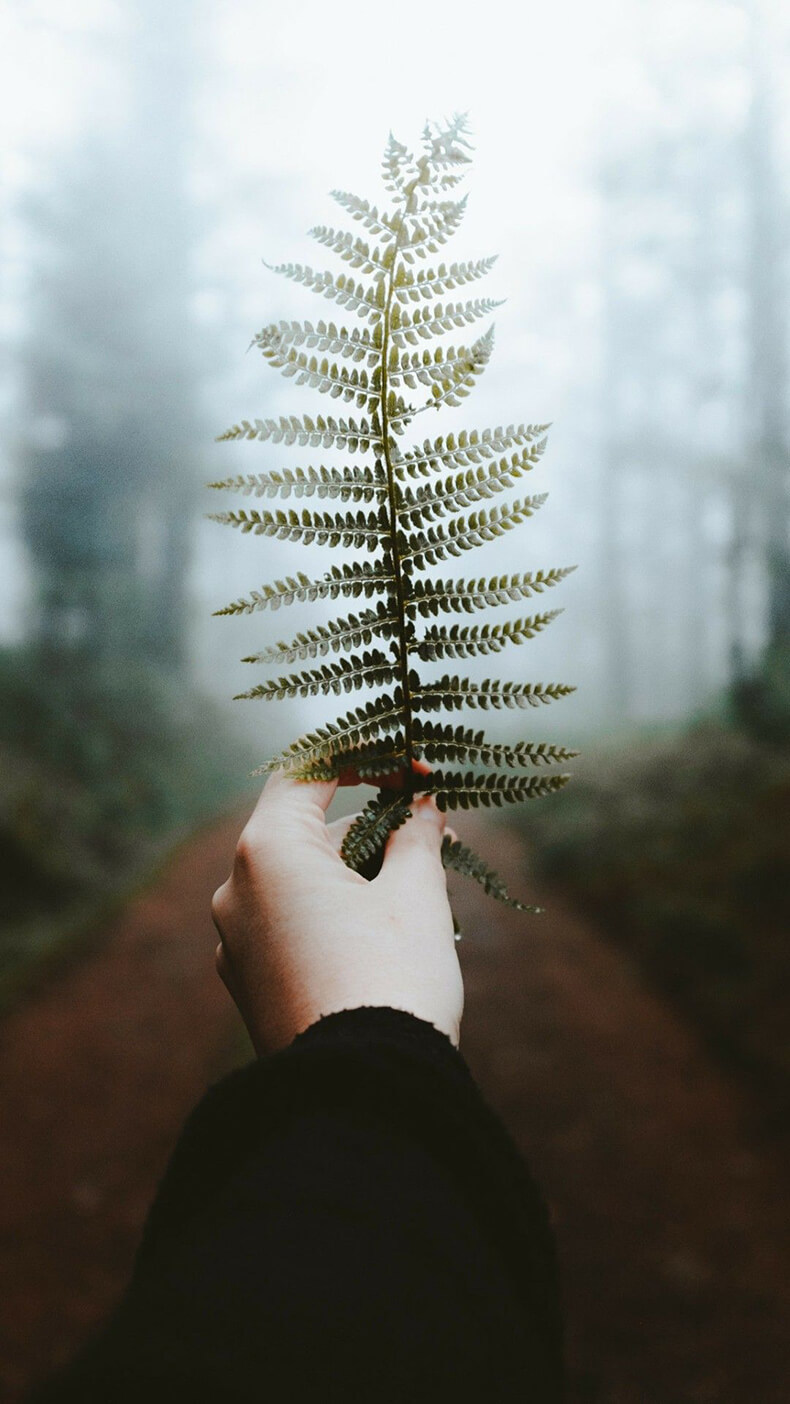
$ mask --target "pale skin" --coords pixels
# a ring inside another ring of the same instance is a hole
[[[239,1009],[258,1056],[281,1049],[322,1016],[362,1006],[387,1006],[406,1011],[432,1024],[458,1046],[463,1005],[463,987],[440,852],[445,823],[432,798],[415,798],[410,819],[388,839],[380,874],[370,882],[347,867],[338,852],[352,817],[327,823],[326,815],[338,781],[301,783],[278,770],[270,777],[238,843],[231,877],[214,894],[212,914],[221,938],[217,951],[217,969]]]

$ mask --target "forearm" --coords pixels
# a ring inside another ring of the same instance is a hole
[[[507,1134],[485,1105],[463,1061],[445,1037],[418,1019],[390,1010],[356,1010],[321,1020],[282,1052],[240,1071],[209,1092],[186,1126],[149,1219],[130,1291],[109,1335],[72,1386],[51,1400],[86,1399],[87,1381],[107,1398],[159,1397],[188,1380],[194,1397],[216,1400],[248,1397],[253,1382],[265,1395],[288,1388],[288,1397],[360,1400],[463,1398],[474,1381],[485,1399],[559,1399],[559,1316],[552,1243],[541,1199]]]

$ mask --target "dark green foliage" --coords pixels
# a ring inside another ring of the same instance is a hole
[[[341,855],[348,866],[357,871],[380,854],[389,835],[410,816],[410,801],[403,794],[382,792],[370,801],[349,829],[341,848]]]
[[[790,987],[790,883],[790,748],[770,746],[722,725],[709,722],[685,733],[624,748],[621,743],[587,759],[584,770],[553,804],[531,811],[522,823],[529,850],[529,866],[570,894],[588,919],[593,912],[604,935],[622,946],[631,961],[706,1034],[712,1045],[740,1070],[750,1072],[761,1096],[790,1108],[790,1023],[787,1016],[787,992]]]
[[[757,669],[744,671],[732,685],[728,701],[734,722],[748,735],[761,742],[771,745],[787,746],[790,741],[790,640],[770,642]]]
[[[561,788],[570,777],[563,775],[512,776],[505,774],[479,775],[469,771],[465,774],[436,771],[427,776],[424,788],[421,782],[419,786],[435,796],[438,807],[443,810],[460,808],[465,809],[480,807],[500,807],[505,803],[511,803],[544,796]]]
[[[283,664],[341,654],[337,660],[252,686],[242,698],[281,698],[373,688],[387,691],[299,739],[260,768],[287,767],[304,780],[351,774],[372,780],[400,774],[400,789],[380,792],[349,830],[342,852],[350,866],[367,872],[380,856],[388,835],[406,819],[414,793],[433,794],[441,809],[492,807],[545,795],[563,786],[568,776],[544,771],[576,754],[556,745],[489,742],[484,733],[425,719],[433,711],[540,707],[573,691],[569,685],[421,676],[417,663],[490,654],[528,640],[552,623],[558,610],[482,625],[430,623],[419,633],[418,619],[478,611],[529,598],[559,584],[573,567],[469,580],[438,578],[421,572],[503,536],[532,516],[545,502],[546,493],[504,498],[538,463],[545,447],[547,424],[518,424],[452,434],[404,446],[401,438],[415,416],[442,405],[460,405],[483,372],[493,350],[493,325],[468,344],[426,345],[435,337],[459,332],[488,316],[498,303],[483,297],[461,302],[448,295],[486,275],[495,260],[426,265],[462,223],[466,200],[449,198],[470,159],[465,119],[459,117],[442,126],[426,126],[417,155],[390,137],[384,156],[384,180],[394,202],[385,210],[344,191],[332,194],[356,224],[356,231],[318,225],[310,233],[354,272],[335,275],[298,264],[281,264],[275,270],[360,318],[350,329],[339,321],[280,321],[264,327],[252,340],[270,366],[305,386],[351,405],[361,418],[301,417],[243,420],[220,437],[348,452],[348,465],[269,466],[260,473],[229,477],[211,486],[257,499],[320,498],[325,506],[248,506],[216,513],[214,518],[245,533],[368,552],[371,558],[332,566],[320,580],[300,575],[266,585],[216,612],[234,615],[324,599],[367,600],[370,605],[248,655],[246,662]],[[456,842],[444,847],[446,863],[482,883],[490,894],[521,908],[481,859]],[[418,761],[457,763],[465,769],[417,773]],[[508,774],[543,766],[541,775]]]
[[[72,928],[81,928],[166,847],[239,797],[247,750],[226,737],[213,704],[183,688],[168,672],[131,661],[79,669],[36,648],[0,650],[0,927],[0,1009],[9,983],[58,946]]]
[[[444,867],[458,872],[475,880],[484,888],[485,892],[505,904],[518,910],[536,914],[542,911],[540,907],[526,905],[515,899],[510,897],[504,884],[497,874],[488,868],[485,862],[476,854],[458,841],[445,836],[442,846],[442,859]]]

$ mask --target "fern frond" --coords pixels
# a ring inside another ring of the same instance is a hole
[[[385,694],[350,712],[337,720],[300,737],[282,752],[259,767],[255,774],[263,774],[280,767],[288,769],[309,764],[327,756],[353,752],[360,746],[396,728],[403,727],[405,720],[404,700],[398,687],[391,696]]]
[[[422,135],[422,143],[428,167],[439,176],[470,163],[471,144],[468,140],[469,127],[467,113],[456,114],[456,115],[444,125],[438,123],[426,122]]]
[[[530,799],[543,797],[560,789],[568,782],[571,776],[564,774],[540,775],[526,777],[495,773],[484,775],[472,773],[448,772],[436,771],[419,783],[422,791],[434,796],[439,809],[468,809],[480,807],[500,807],[506,803],[519,803]]]
[[[302,765],[294,772],[296,778],[307,780],[327,780],[336,778],[351,770],[362,779],[375,779],[403,770],[406,756],[405,738],[402,732],[392,736],[384,736],[352,751],[340,752],[315,759]]]
[[[256,346],[264,352],[271,348],[283,349],[289,346],[300,347],[340,356],[358,363],[363,361],[371,368],[375,368],[381,360],[381,327],[377,323],[371,331],[365,328],[354,328],[350,331],[331,322],[327,323],[322,320],[317,323],[282,320],[268,325],[253,337],[250,346]]]
[[[522,620],[508,621],[498,624],[478,626],[462,626],[455,624],[448,631],[439,626],[432,626],[426,630],[421,640],[414,645],[414,650],[420,658],[426,661],[432,661],[444,658],[463,658],[499,652],[509,643],[521,643],[532,638],[550,624],[563,611],[555,610],[535,615]]]
[[[251,592],[248,598],[243,597],[214,612],[216,616],[248,614],[267,608],[275,610],[295,602],[305,602],[342,597],[367,599],[391,590],[395,580],[392,570],[379,562],[362,561],[357,565],[333,566],[320,580],[311,579],[302,573]]]
[[[396,302],[392,310],[390,335],[391,343],[397,347],[403,347],[408,344],[417,345],[421,339],[426,340],[472,323],[489,314],[502,304],[502,300],[488,299],[477,299],[461,303],[437,303],[432,307],[425,306],[412,311],[402,311]]]
[[[282,343],[274,331],[267,329],[269,339],[264,342],[257,341],[264,357],[271,366],[287,377],[296,377],[296,384],[306,384],[320,392],[355,403],[358,407],[373,410],[379,404],[379,395],[376,370],[370,378],[364,368],[350,367],[330,361],[325,357],[320,360],[314,355],[310,355],[287,343]],[[405,402],[399,401],[398,408],[401,413],[405,412]]]
[[[472,580],[436,580],[417,578],[411,582],[410,597],[405,606],[410,617],[429,614],[436,615],[440,612],[461,612],[470,613],[487,607],[505,604],[540,593],[558,584],[577,568],[572,566],[556,569]]]
[[[402,825],[411,815],[409,798],[385,790],[371,800],[349,829],[341,847],[341,857],[352,870],[358,871],[368,862],[380,853],[390,834]]]
[[[457,406],[470,392],[479,376],[484,372],[492,353],[494,341],[494,328],[493,327],[474,343],[467,353],[461,354],[450,364],[448,372],[434,380],[431,386],[431,393],[433,397],[424,408],[438,408],[443,404]]]
[[[449,265],[442,263],[435,268],[420,269],[415,272],[403,265],[399,266],[394,278],[394,295],[401,304],[440,297],[483,277],[492,269],[497,260],[497,256],[491,256],[473,262],[453,263]]]
[[[347,449],[351,452],[366,451],[371,447],[379,448],[381,444],[381,431],[376,418],[357,421],[318,416],[305,416],[282,416],[278,419],[243,420],[217,437],[217,442],[243,439],[264,442],[269,440],[277,444]]]
[[[404,384],[411,388],[417,388],[420,384],[430,387],[462,382],[469,374],[470,365],[479,363],[472,350],[466,347],[455,348],[451,346],[447,348],[436,348],[433,354],[427,349],[420,352],[398,354],[395,350],[391,353],[388,376],[390,383]]]
[[[510,742],[490,742],[483,731],[416,718],[414,730],[415,740],[420,756],[430,762],[461,761],[471,764],[505,766],[512,768],[558,764],[563,764],[577,756],[578,752],[548,743]]]
[[[490,709],[538,707],[572,694],[576,687],[567,684],[517,683],[508,681],[484,680],[480,683],[456,676],[444,675],[441,679],[422,685],[417,681],[411,692],[411,700],[416,709],[424,711],[460,709],[464,707]]]
[[[401,229],[401,220],[399,215],[386,212],[380,213],[377,207],[371,204],[367,199],[361,198],[349,192],[333,190],[330,195],[343,208],[348,211],[355,220],[359,221],[373,234],[380,237],[386,242],[393,240]]]
[[[323,467],[274,470],[268,473],[242,475],[208,484],[213,489],[238,492],[243,495],[270,498],[278,496],[282,498],[316,496],[323,498],[371,502],[380,499],[386,492],[386,484],[379,473],[367,466],[352,466],[342,469]]]
[[[404,178],[413,166],[414,158],[412,153],[390,133],[382,162],[382,168],[384,183],[388,190],[399,197],[403,196]]]
[[[448,263],[429,259],[457,232],[467,200],[453,193],[469,161],[468,120],[463,115],[427,126],[414,153],[390,135],[382,166],[392,201],[389,210],[342,190],[332,194],[358,227],[355,231],[317,223],[309,233],[346,266],[338,275],[299,263],[279,264],[275,271],[360,318],[350,329],[331,320],[271,322],[252,339],[270,365],[298,383],[358,407],[361,418],[291,417],[244,419],[220,437],[346,451],[348,463],[301,467],[263,466],[263,471],[229,476],[211,487],[268,502],[212,515],[240,532],[373,553],[372,561],[343,561],[315,580],[300,572],[262,587],[216,612],[233,616],[323,599],[368,600],[371,606],[307,628],[245,657],[244,662],[314,666],[260,683],[239,696],[266,699],[376,689],[378,695],[296,740],[257,773],[282,766],[301,779],[400,777],[352,823],[343,850],[346,861],[371,878],[389,833],[407,818],[414,793],[433,793],[442,808],[488,807],[548,793],[565,783],[567,775],[523,773],[563,762],[576,753],[549,743],[489,741],[483,731],[431,719],[433,712],[538,707],[575,691],[568,684],[470,679],[452,675],[422,680],[419,662],[498,653],[509,643],[520,644],[548,626],[560,611],[550,610],[498,623],[416,625],[445,613],[465,614],[537,595],[566,578],[569,568],[469,579],[425,579],[425,568],[498,539],[535,513],[547,494],[493,500],[517,487],[543,453],[548,425],[522,424],[460,432],[400,447],[401,437],[416,414],[462,403],[488,362],[493,344],[493,325],[470,345],[426,346],[490,316],[499,302],[463,293],[492,269],[494,258]],[[480,857],[456,841],[443,845],[446,864],[474,878],[492,895],[524,910]],[[459,766],[424,776],[418,760]],[[271,499],[317,499],[328,511]]]
[[[382,686],[397,681],[398,673],[391,660],[379,650],[374,649],[364,653],[361,657],[352,654],[345,661],[323,665],[319,668],[260,684],[247,691],[236,695],[234,700],[266,699],[270,700],[311,696],[319,694],[348,692],[358,688]]]
[[[393,244],[389,244],[382,250],[355,236],[349,232],[322,225],[312,227],[308,232],[316,241],[338,255],[355,269],[367,275],[386,273],[391,265],[394,252]]]
[[[430,527],[425,531],[410,534],[401,553],[401,559],[412,561],[417,568],[421,568],[427,563],[432,565],[448,556],[458,556],[462,551],[474,548],[499,537],[533,515],[545,502],[547,494],[541,494],[498,507],[473,513],[468,517],[453,518],[445,525]]]
[[[262,534],[306,545],[314,543],[321,545],[364,547],[374,551],[387,535],[388,524],[385,512],[327,513],[304,509],[300,512],[293,510],[262,511],[257,509],[241,510],[209,514],[209,519],[238,528],[244,533]]]
[[[533,445],[536,440],[545,440],[549,424],[500,427],[481,431],[463,431],[457,435],[451,434],[432,441],[426,439],[421,446],[396,455],[394,467],[396,476],[402,481],[410,481],[418,474],[425,476],[449,469],[469,467],[481,464],[510,449]]]
[[[429,253],[434,253],[457,232],[465,213],[467,196],[457,201],[432,202],[424,205],[414,214],[407,216],[409,235],[408,239],[398,239],[398,252],[407,263],[411,262],[414,254],[424,258]]]
[[[272,271],[293,281],[355,313],[364,319],[377,320],[381,317],[382,311],[376,285],[354,279],[342,273],[335,276],[329,271],[316,271],[311,266],[298,263],[288,263],[277,265],[266,265]]]
[[[472,850],[458,841],[445,836],[442,843],[441,856],[444,867],[471,878],[482,886],[486,893],[506,905],[517,910],[539,915],[543,909],[533,905],[527,905],[509,896],[506,886],[497,873],[490,869],[484,860]]]
[[[508,458],[501,459],[495,464],[484,464],[455,473],[439,483],[418,485],[414,488],[403,488],[399,510],[400,519],[407,517],[428,519],[471,506],[477,501],[486,500],[514,486],[521,476],[532,469],[542,454],[545,444],[545,439]]]
[[[398,614],[380,602],[378,609],[363,611],[360,616],[350,615],[348,619],[341,618],[299,633],[291,643],[279,642],[241,660],[247,663],[288,663],[325,655],[330,651],[339,652],[371,643],[374,637],[382,639],[392,638],[398,631]]]

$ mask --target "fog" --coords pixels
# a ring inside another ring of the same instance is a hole
[[[466,574],[578,564],[550,601],[565,611],[548,631],[502,661],[524,677],[573,681],[579,689],[550,719],[564,740],[684,719],[715,705],[736,672],[756,667],[772,635],[787,629],[786,354],[787,22],[778,5],[710,3],[527,6],[399,5],[395,20],[354,2],[331,16],[321,4],[141,4],[6,5],[2,89],[6,166],[3,213],[0,642],[40,638],[154,657],[216,695],[230,721],[294,735],[296,704],[285,704],[278,719],[230,696],[252,682],[239,657],[303,626],[316,607],[234,620],[211,618],[227,600],[298,569],[321,574],[333,553],[234,533],[204,519],[219,504],[204,484],[230,474],[311,462],[310,454],[255,444],[215,444],[214,435],[242,417],[325,411],[327,400],[276,375],[248,345],[253,332],[274,319],[331,317],[336,309],[263,266],[287,260],[334,266],[305,234],[313,224],[339,221],[328,191],[339,186],[380,201],[379,160],[388,131],[413,144],[425,119],[467,109],[476,142],[466,221],[447,252],[454,259],[500,254],[481,294],[498,298],[494,360],[464,407],[418,423],[418,434],[523,421],[552,422],[548,449],[528,488],[551,494],[540,514],[510,537],[463,559]],[[304,716],[328,715],[325,701]]]
[[[350,271],[307,233],[318,224],[354,228],[329,193],[345,189],[387,207],[380,162],[389,131],[414,150],[426,122],[467,112],[474,146],[464,224],[435,262],[499,256],[488,277],[443,299],[497,298],[494,357],[460,407],[421,414],[400,444],[476,428],[551,423],[546,453],[506,499],[548,492],[544,506],[516,530],[429,572],[448,580],[577,566],[555,589],[475,617],[487,625],[561,607],[550,628],[493,656],[419,669],[577,688],[547,708],[445,719],[571,751],[572,784],[538,802],[450,818],[481,859],[448,876],[467,997],[462,1054],[537,1173],[559,1244],[567,1319],[569,1402],[715,1399],[740,1404],[786,1399],[789,1274],[781,1246],[789,1168],[790,541],[788,391],[789,7],[778,0],[626,0],[401,4],[179,0],[8,0],[0,9],[0,869],[0,1121],[8,1126],[0,1201],[0,1393],[12,1404],[74,1353],[120,1298],[167,1149],[204,1086],[252,1051],[215,967],[211,903],[260,789],[259,767],[307,729],[346,714],[361,694],[263,703],[233,695],[311,664],[249,665],[243,658],[372,602],[347,599],[217,618],[227,604],[299,571],[314,579],[356,553],[242,533],[208,518],[228,508],[349,508],[330,499],[258,500],[209,490],[218,479],[340,462],[337,452],[217,438],[242,419],[365,413],[272,370],[251,339],[278,319],[358,325],[354,314],[272,271],[281,262]],[[420,927],[436,907],[386,884]],[[529,755],[536,779],[563,784],[547,750]],[[268,883],[265,825],[246,852]],[[374,791],[349,785],[332,804],[358,810]],[[242,941],[266,941],[266,897]],[[466,783],[446,803],[499,799]],[[469,345],[485,320],[442,339]],[[499,877],[524,912],[503,907]]]

